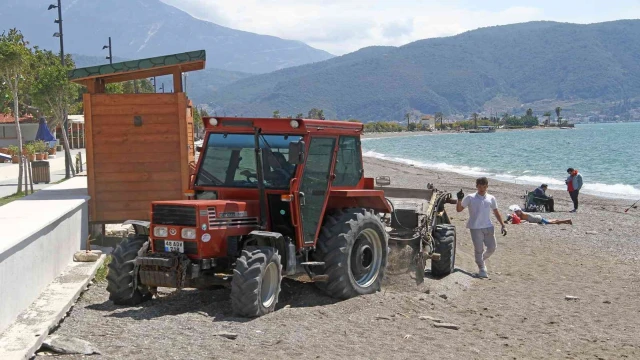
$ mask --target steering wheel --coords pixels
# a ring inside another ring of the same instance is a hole
[[[240,174],[246,177],[247,181],[251,183],[257,183],[258,181],[257,174],[254,174],[249,171],[249,170],[243,170]],[[255,180],[256,181],[252,181],[251,178],[254,178]]]

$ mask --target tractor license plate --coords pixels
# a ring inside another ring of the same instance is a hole
[[[165,241],[165,252],[175,252],[184,253],[184,242],[182,241]]]

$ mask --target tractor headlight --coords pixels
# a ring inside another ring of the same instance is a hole
[[[209,120],[209,124],[212,126],[217,126],[218,124],[218,120],[215,118],[210,118]]]
[[[196,237],[196,229],[194,228],[183,228],[181,231],[181,237],[184,239],[195,239]]]
[[[291,120],[290,122],[290,126],[294,129],[295,129],[299,128],[300,124],[299,123],[297,120]]]
[[[168,231],[167,227],[154,227],[153,233],[155,237],[167,237],[168,235]]]

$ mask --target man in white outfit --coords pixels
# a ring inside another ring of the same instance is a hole
[[[462,212],[465,208],[469,207],[469,219],[466,227],[470,229],[472,241],[474,246],[475,258],[476,263],[479,269],[477,276],[481,278],[488,278],[487,268],[485,262],[496,251],[496,240],[494,232],[494,227],[490,217],[492,211],[501,226],[501,232],[505,237],[507,232],[496,201],[495,197],[487,193],[488,185],[488,179],[484,177],[476,179],[476,186],[477,192],[473,194],[465,196],[462,190],[456,195],[458,199],[456,208],[457,212]]]

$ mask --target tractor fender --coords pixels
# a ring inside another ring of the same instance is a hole
[[[150,223],[149,221],[135,220],[127,220],[122,224],[125,225],[132,225],[135,231],[136,235],[149,235]]]
[[[294,275],[296,266],[295,246],[290,239],[286,239],[282,234],[277,232],[261,231],[256,230],[249,233],[249,237],[252,239],[251,244],[246,244],[248,245],[269,246],[275,248],[285,261],[284,260],[284,265],[287,275]]]

